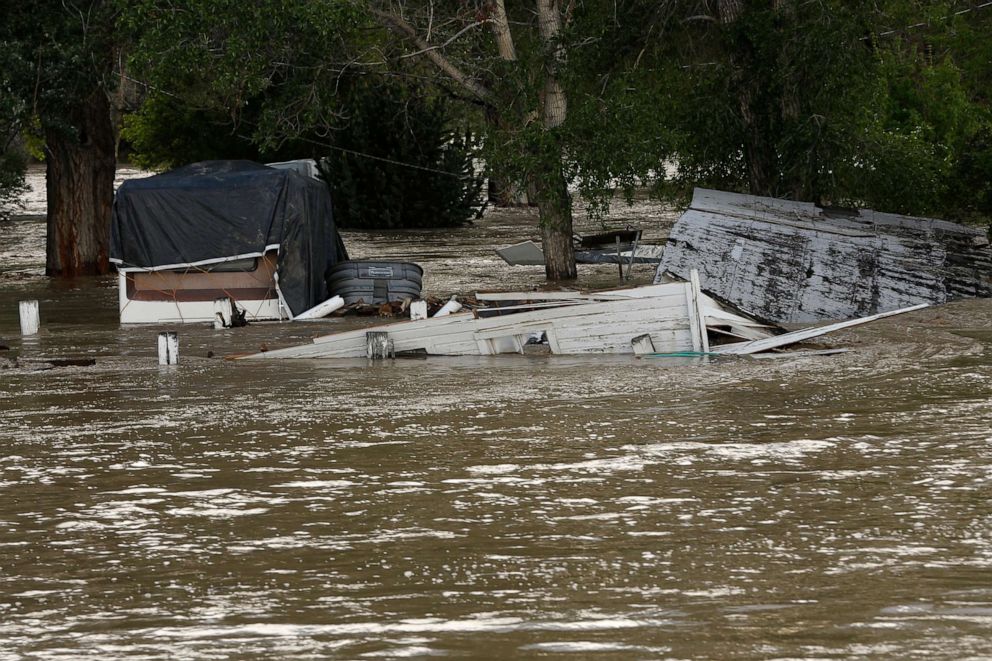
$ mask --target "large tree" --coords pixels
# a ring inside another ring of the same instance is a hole
[[[17,101],[18,123],[37,120],[43,140],[47,174],[48,224],[45,273],[56,276],[70,276],[107,273],[109,269],[108,253],[109,225],[116,160],[116,139],[111,104],[114,67],[118,53],[114,28],[115,8],[112,0],[93,0],[69,3],[52,0],[42,0],[32,3],[7,3],[4,19],[0,24],[0,44],[16,67],[8,72],[9,95]]]
[[[136,65],[154,85],[171,88],[190,104],[208,103],[227,107],[234,123],[245,119],[243,112],[261,93],[265,102],[249,128],[260,144],[310,132],[332,137],[354,110],[338,94],[341,80],[355,75],[373,81],[413,80],[424,93],[461,101],[464,117],[473,117],[484,143],[489,172],[532,192],[538,205],[549,279],[576,277],[572,240],[572,203],[569,185],[575,183],[604,208],[618,179],[631,186],[635,175],[647,173],[665,151],[646,85],[631,85],[630,72],[653,27],[664,22],[670,2],[590,0],[565,4],[556,0],[529,0],[508,6],[501,0],[438,3],[427,0],[282,3],[277,0],[190,2],[180,8],[163,0],[144,0],[131,11],[134,27],[143,32]],[[647,80],[642,69],[639,82]]]
[[[532,192],[538,205],[547,277],[553,281],[577,276],[573,248],[571,182],[593,197],[594,206],[604,208],[611,193],[606,182],[632,182],[636,174],[645,175],[667,155],[664,128],[654,119],[646,121],[653,103],[652,90],[627,85],[638,60],[635,44],[647,49],[649,37],[661,35],[674,2],[529,0],[514,2],[496,0],[443,4],[414,0],[370,1],[371,13],[402,40],[406,58],[420,58],[439,75],[438,84],[483,109],[487,121],[487,158],[494,171]],[[638,84],[648,82],[649,76],[638,75]]]
[[[990,72],[987,33],[990,15],[963,2],[853,2],[846,0],[772,0],[748,3],[737,0],[702,0],[686,25],[685,39],[669,77],[677,101],[665,111],[680,133],[677,181],[688,187],[700,184],[761,194],[845,205],[867,204],[885,210],[922,214],[967,215],[988,202],[989,118],[986,82]]]

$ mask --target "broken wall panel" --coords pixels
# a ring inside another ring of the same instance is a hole
[[[321,336],[308,344],[240,357],[249,359],[298,358],[359,358],[368,354],[367,332],[385,333],[395,352],[422,351],[429,355],[492,355],[510,352],[522,352],[528,337],[538,332],[546,335],[551,353],[566,355],[612,353],[633,354],[632,339],[647,335],[659,351],[700,351],[707,347],[703,300],[695,279],[688,283],[674,283],[634,290],[608,292],[609,300],[600,301],[592,300],[579,304],[566,298],[559,307],[523,310],[501,316],[481,317],[467,313],[380,325]]]
[[[699,269],[702,289],[756,317],[776,323],[801,323],[862,317],[922,303],[936,304],[963,297],[986,297],[992,295],[992,251],[985,231],[935,219],[909,217],[864,210],[830,210],[807,203],[697,189],[690,207],[673,228],[655,279],[657,283],[666,272],[687,279],[692,269]]]

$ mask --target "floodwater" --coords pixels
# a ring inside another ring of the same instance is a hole
[[[182,326],[180,366],[157,366],[154,327],[119,328],[114,279],[49,282],[42,273],[44,219],[30,214],[0,225],[0,333],[0,358],[91,357],[95,366],[0,372],[0,659],[398,658],[402,657],[615,659],[990,658],[992,646],[992,301],[965,302],[885,320],[824,341],[853,351],[838,356],[702,362],[606,357],[511,356],[429,360],[227,362],[223,354],[289,344],[358,322],[346,319],[308,324],[258,324],[234,331]],[[489,249],[532,236],[528,212],[500,213],[463,230],[346,235],[353,256],[413,258],[427,268],[426,292],[438,294],[541,284],[541,269],[503,267]],[[39,298],[44,330],[32,341],[18,337],[16,301]],[[661,235],[673,214],[644,202],[616,213]],[[581,267],[584,284],[615,284],[614,267]],[[639,266],[634,281],[650,281],[650,267]]]

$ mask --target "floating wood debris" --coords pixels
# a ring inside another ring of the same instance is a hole
[[[11,360],[0,358],[0,370],[13,369],[23,369],[30,372],[46,371],[57,368],[72,367],[87,367],[96,365],[96,359],[90,358],[37,358],[25,359],[15,358]]]
[[[835,331],[864,324],[887,317],[914,311],[929,307],[927,303],[856,319],[839,322],[819,327],[799,330],[775,336],[739,343],[725,345],[715,348],[713,352],[724,355],[740,355],[753,354],[778,348],[804,341]]]
[[[567,355],[596,354],[745,354],[785,346],[838,329],[871,321],[884,315],[776,336],[775,329],[726,309],[700,291],[697,278],[691,273],[689,282],[592,293],[572,292],[518,292],[476,295],[479,301],[496,305],[478,310],[358,329],[317,337],[308,344],[239,357],[246,359],[297,358],[341,358],[380,357],[416,352],[428,355],[496,355],[506,353],[524,353],[528,343],[540,337],[552,354]],[[711,337],[721,343],[729,339],[745,341],[711,346]]]
[[[726,308],[700,290],[698,275],[692,270],[688,281],[592,293],[574,292],[518,292],[477,294],[478,302],[491,305],[471,311],[399,322],[320,336],[308,344],[235,357],[239,359],[306,358],[382,358],[409,354],[461,356],[525,353],[526,347],[538,337],[550,353],[562,355],[601,354],[628,354],[662,356],[744,355],[773,350],[846,328],[928,306],[923,304],[858,319],[786,333]]]
[[[872,211],[821,208],[813,204],[700,189],[695,190],[691,206],[674,225],[655,278],[656,284],[668,273],[687,280],[691,270],[698,269],[703,290],[754,317],[776,323],[804,323],[850,319],[922,304],[939,304],[961,297],[992,297],[992,251],[986,231],[939,220],[909,217]]]
[[[591,294],[560,292],[545,294],[536,292],[516,293],[503,297],[495,315],[485,315],[483,310],[382,325],[371,330],[388,334],[396,353],[422,351],[430,355],[493,355],[512,352],[521,353],[531,337],[542,336],[554,354],[633,353],[632,339],[648,334],[655,350],[704,350],[708,343],[701,313],[705,305],[697,284],[686,282]],[[310,344],[251,355],[244,358],[328,358],[363,357],[368,355],[367,328],[317,337]],[[495,297],[479,294],[480,301]],[[741,324],[753,323],[742,318]]]
[[[178,334],[175,332],[162,332],[158,334],[158,359],[159,365],[178,365],[179,361],[179,345]]]

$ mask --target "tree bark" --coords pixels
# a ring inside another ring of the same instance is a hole
[[[754,110],[753,100],[758,94],[753,81],[741,78],[738,83],[739,89],[738,97],[741,116],[745,129],[744,157],[748,172],[749,189],[752,194],[764,196],[775,196],[777,192],[777,159],[774,145],[770,136],[772,132],[768,124],[773,119]]]
[[[514,61],[517,59],[515,47],[509,25],[508,17],[505,9],[504,0],[495,0],[492,5],[492,28],[498,51],[501,58],[505,61]]]
[[[577,278],[577,272],[573,241],[573,226],[570,200],[566,182],[559,162],[533,179],[533,186],[537,199],[540,221],[546,276],[548,280],[571,280]]]
[[[115,150],[115,136],[110,107],[105,91],[98,88],[73,111],[71,120],[76,134],[70,134],[60,127],[45,126],[48,214],[47,219],[46,275],[60,277],[107,274],[110,269],[108,254],[110,221],[116,161]]]
[[[549,280],[569,280],[577,277],[574,249],[572,241],[573,227],[570,198],[562,167],[563,154],[557,140],[550,140],[545,148],[549,152],[541,155],[546,164],[534,179],[533,183],[538,202],[546,275]],[[541,117],[546,131],[553,131],[565,121],[567,113],[567,97],[558,77],[558,70],[565,54],[558,42],[562,25],[559,0],[537,0],[539,31],[543,46],[548,52],[544,73],[544,87],[541,105]]]
[[[748,49],[730,52],[730,62],[733,69],[733,83],[737,89],[739,113],[744,131],[744,141],[743,148],[750,192],[759,195],[772,196],[776,195],[778,162],[769,124],[772,120],[763,110],[759,101],[763,82],[754,80],[750,62],[751,54]],[[726,27],[738,20],[744,10],[744,3],[740,0],[720,0],[718,6],[720,23]],[[774,0],[773,9],[779,10],[780,0]]]

